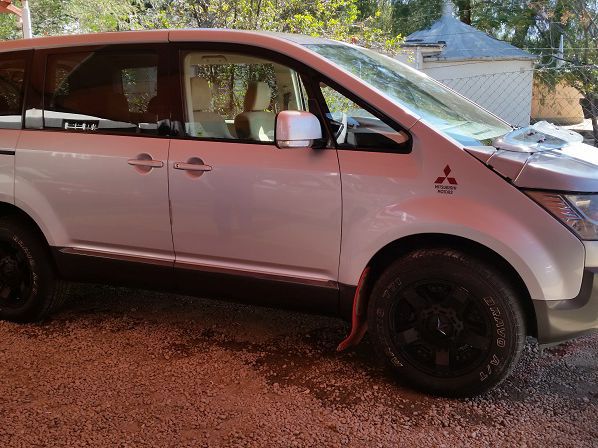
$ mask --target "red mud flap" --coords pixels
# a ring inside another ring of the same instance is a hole
[[[367,329],[367,319],[366,321],[367,309],[365,299],[361,294],[363,286],[370,269],[369,267],[366,267],[360,277],[354,297],[353,304],[351,330],[349,334],[337,347],[337,351],[340,352],[358,344],[366,333]]]

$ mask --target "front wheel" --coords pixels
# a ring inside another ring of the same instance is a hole
[[[413,252],[395,262],[380,277],[373,288],[368,311],[368,327],[375,346],[402,378],[418,389],[444,396],[462,397],[480,394],[498,385],[512,370],[518,361],[525,339],[525,320],[516,290],[504,276],[476,258],[452,249],[421,249]]]

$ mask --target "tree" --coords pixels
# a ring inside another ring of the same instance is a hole
[[[525,29],[524,44],[541,55],[544,69],[537,72],[546,83],[553,84],[563,81],[576,88],[584,97],[583,103],[585,112],[590,116],[595,144],[598,145],[598,0],[544,0],[535,2],[529,2],[527,6],[532,21]],[[566,50],[564,55],[557,58],[559,43],[562,34]]]
[[[392,32],[406,36],[414,32],[428,27],[441,16],[444,0],[395,0],[392,5]]]
[[[217,27],[237,29],[257,29],[262,30],[292,32],[356,42],[369,46],[375,46],[389,50],[396,48],[401,38],[391,32],[391,3],[387,0],[380,1],[364,0],[314,0],[307,3],[302,0],[203,0],[199,1],[181,0],[151,0],[137,3],[136,26],[142,28]]]
[[[34,36],[40,36],[81,32],[114,31],[122,28],[128,22],[129,16],[135,10],[131,2],[115,0],[92,1],[88,0],[31,0],[30,5],[32,20],[32,29]],[[20,26],[14,16],[0,15],[0,39],[13,39],[22,37]]]
[[[593,8],[587,3],[582,0],[571,1],[572,5],[571,14],[563,15],[561,19],[567,40],[573,47],[573,51],[566,55],[569,63],[565,68],[563,75],[564,79],[584,95],[585,99],[583,105],[585,110],[590,116],[592,124],[595,145],[598,146],[598,27],[598,2],[594,2]]]
[[[551,85],[564,81],[577,89],[585,97],[584,106],[592,121],[594,138],[598,146],[598,126],[596,122],[598,114],[598,0],[512,0],[508,2],[501,0],[455,0],[457,16],[463,21],[495,37],[509,42],[518,48],[527,48],[540,56],[541,69],[536,71],[536,77]],[[397,0],[393,5],[393,31],[408,34],[414,31],[428,26],[440,17],[444,0]],[[556,60],[561,35],[564,36],[566,51],[562,62],[557,65]]]

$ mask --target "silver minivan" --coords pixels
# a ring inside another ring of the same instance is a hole
[[[339,351],[357,344],[367,331],[374,347],[406,383],[435,394],[462,396],[479,394],[499,384],[515,366],[528,334],[543,344],[553,344],[598,328],[598,150],[582,143],[580,136],[543,122],[518,130],[427,76],[377,52],[334,41],[294,35],[223,30],[164,30],[30,39],[0,44],[0,319],[27,322],[43,319],[59,304],[68,281],[120,284],[295,308],[344,317],[351,322],[350,334],[339,345]]]

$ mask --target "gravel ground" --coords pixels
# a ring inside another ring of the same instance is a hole
[[[134,290],[93,286],[75,286],[66,307],[50,321],[41,325],[18,325],[0,321],[0,447],[43,446],[164,446],[279,447],[476,446],[598,447],[598,334],[539,353],[533,341],[528,342],[521,364],[513,376],[497,390],[479,399],[452,400],[423,396],[400,385],[374,358],[367,339],[353,351],[337,354],[335,348],[348,326],[340,320],[263,308]]]

